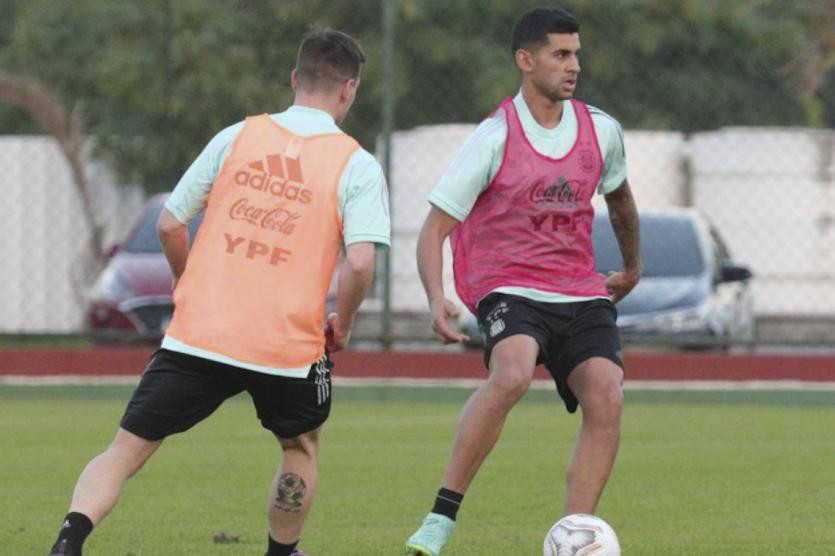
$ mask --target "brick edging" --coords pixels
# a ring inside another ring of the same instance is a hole
[[[835,356],[823,355],[746,355],[730,354],[626,351],[624,357],[628,380],[662,380],[666,381],[709,380],[749,381],[754,380],[788,380],[826,382],[835,382]],[[0,348],[0,375],[47,376],[73,375],[88,376],[139,375],[143,370],[155,348],[143,347],[99,347],[95,348]],[[364,378],[427,378],[450,379],[482,378],[485,374],[480,352],[346,351],[333,355],[336,366],[334,372],[337,376]],[[547,378],[545,371],[541,368],[537,370],[537,378]]]

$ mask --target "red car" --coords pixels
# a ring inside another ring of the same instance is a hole
[[[168,194],[158,194],[148,201],[140,218],[124,242],[116,247],[111,258],[92,288],[87,321],[91,330],[96,336],[123,336],[127,333],[151,339],[159,339],[169,323],[173,311],[172,292],[172,275],[158,239],[156,224]],[[192,240],[202,219],[202,213],[189,224]]]

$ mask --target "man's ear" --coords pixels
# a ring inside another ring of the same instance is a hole
[[[291,72],[291,87],[294,92],[297,90],[298,86],[298,78],[297,73],[295,68]]]
[[[350,98],[354,92],[357,86],[357,79],[352,78],[346,80],[343,84],[341,91],[341,98],[344,100]]]
[[[515,62],[520,71],[527,73],[531,71],[533,67],[534,62],[532,53],[526,50],[519,48],[514,54]]]

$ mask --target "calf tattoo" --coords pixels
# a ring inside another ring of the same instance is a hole
[[[298,513],[301,509],[303,500],[307,490],[307,485],[302,477],[293,473],[284,473],[278,478],[277,494],[275,504],[276,508],[287,512]]]

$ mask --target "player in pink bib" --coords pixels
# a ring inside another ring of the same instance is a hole
[[[434,330],[445,344],[468,339],[449,327],[448,319],[457,315],[457,308],[445,297],[442,280],[442,246],[447,236],[451,238],[456,291],[469,310],[476,314],[485,343],[485,363],[490,371],[487,380],[473,393],[461,412],[452,452],[432,510],[406,543],[405,554],[438,556],[450,536],[464,494],[498,438],[509,411],[527,391],[538,363],[546,365],[570,414],[582,407],[582,426],[568,470],[563,514],[594,514],[616,458],[619,440],[623,371],[614,304],[630,292],[642,276],[638,215],[626,177],[621,127],[607,114],[572,98],[579,73],[579,25],[573,16],[559,8],[538,8],[525,13],[514,26],[512,49],[521,76],[521,93],[502,102],[496,112],[480,125],[430,196],[431,209],[421,231],[417,251],[419,272],[429,300]],[[591,233],[594,210],[591,202],[594,194],[603,193],[624,260],[624,270],[605,277],[595,272]]]
[[[591,229],[594,212],[591,202],[601,175],[603,164],[588,107],[580,101],[571,100],[577,119],[577,138],[573,148],[562,159],[550,158],[537,152],[527,140],[512,99],[508,97],[501,104],[507,123],[507,136],[504,157],[498,173],[476,202],[468,217],[452,230],[456,290],[462,301],[474,314],[479,300],[501,286],[517,286],[570,295],[608,296],[604,278],[595,272],[591,240]]]

